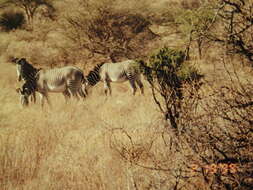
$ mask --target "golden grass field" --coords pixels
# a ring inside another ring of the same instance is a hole
[[[105,97],[103,90],[103,84],[100,83],[90,90],[89,95],[85,100],[78,101],[72,100],[66,104],[62,94],[50,94],[50,99],[53,105],[51,109],[46,103],[42,109],[39,103],[39,98],[37,94],[37,103],[23,109],[19,102],[19,96],[15,89],[21,85],[17,80],[15,65],[4,61],[1,65],[0,76],[1,76],[0,85],[1,89],[0,98],[1,105],[0,114],[0,184],[1,190],[26,189],[99,189],[134,189],[133,179],[139,180],[139,188],[144,189],[150,184],[156,183],[153,179],[164,179],[163,175],[158,172],[132,166],[123,160],[115,149],[111,146],[112,138],[119,146],[115,148],[132,147],[127,134],[131,134],[131,139],[138,148],[148,146],[149,140],[157,137],[153,135],[163,131],[161,116],[152,98],[148,83],[144,80],[145,90],[145,95],[141,95],[139,89],[134,97],[131,93],[131,89],[128,83],[112,83],[112,96]],[[200,64],[199,69],[204,73],[209,72],[205,80],[210,80],[213,85],[222,85],[220,82],[212,83],[214,78],[226,78],[220,64],[216,70],[209,64]],[[152,151],[161,158],[167,153],[163,152],[164,145],[158,137]],[[168,160],[172,167],[181,161],[176,155],[172,156],[166,155],[172,159]],[[208,94],[208,88],[204,91]],[[122,133],[123,129],[128,133]],[[149,158],[145,161],[149,164]],[[230,67],[231,73],[234,68]]]
[[[97,9],[105,5],[105,11],[110,0],[90,1],[92,6],[87,8],[84,1],[63,0],[55,2],[57,17],[52,20],[43,17],[39,12],[34,18],[33,29],[28,26],[6,32],[0,32],[0,150],[0,190],[129,190],[140,189],[159,190],[180,189],[189,190],[202,189],[207,190],[212,189],[210,184],[215,180],[212,175],[207,183],[202,175],[191,179],[193,186],[187,186],[188,179],[178,175],[178,171],[184,166],[188,156],[193,160],[198,157],[191,148],[183,147],[189,145],[180,145],[180,136],[174,136],[172,127],[166,127],[163,115],[159,110],[153,99],[151,90],[147,81],[143,79],[145,94],[141,95],[140,90],[133,96],[129,83],[112,83],[112,96],[105,96],[102,82],[89,90],[89,95],[83,100],[78,101],[73,99],[66,103],[62,94],[55,93],[49,95],[52,105],[51,109],[47,104],[42,108],[37,93],[37,104],[32,103],[26,108],[21,107],[18,94],[15,89],[22,86],[22,82],[17,82],[16,66],[9,61],[11,57],[24,57],[37,68],[59,67],[63,65],[74,65],[82,69],[86,75],[96,64],[110,60],[109,53],[101,54],[95,54],[91,58],[89,50],[79,45],[78,38],[73,41],[67,35],[76,33],[75,28],[64,24],[68,15],[81,20],[86,28],[86,22],[98,17]],[[192,0],[150,0],[130,1],[117,0],[112,5],[114,16],[129,13],[144,15],[152,21],[147,28],[159,37],[147,40],[141,39],[148,36],[139,36],[130,32],[135,22],[119,29],[131,28],[127,32],[133,40],[134,50],[131,56],[140,58],[145,60],[157,50],[165,46],[174,49],[184,49],[187,44],[187,37],[179,33],[178,28],[170,24],[170,20],[178,10],[189,9],[200,6],[204,1]],[[208,99],[212,94],[220,91],[221,86],[233,87],[245,84],[252,84],[252,67],[247,66],[248,62],[242,63],[242,59],[233,55],[226,55],[223,46],[215,44],[203,46],[203,57],[199,56],[196,43],[191,46],[189,63],[195,66],[200,73],[204,75],[203,84],[198,92],[200,102],[204,104],[211,103],[216,97]],[[206,110],[202,108],[197,109],[199,116],[206,115],[198,124],[200,128],[194,128],[194,119],[191,114],[188,119],[192,131],[197,137],[202,126],[213,128],[214,136],[229,123],[219,118],[209,118],[209,114],[218,110]],[[81,39],[92,44],[88,37],[84,35]],[[230,125],[226,130],[232,129],[231,134],[237,129]],[[182,180],[182,188],[177,187],[178,180]],[[96,8],[94,15],[86,13]],[[208,123],[214,123],[218,125],[210,127]],[[109,49],[117,49],[118,45],[112,48],[108,45]],[[77,33],[83,34],[82,27]],[[203,152],[203,156],[212,149]],[[164,171],[158,167],[169,169]],[[204,151],[207,144],[203,144]],[[126,56],[119,59],[127,59]]]
[[[19,103],[19,96],[14,89],[21,85],[16,81],[16,71],[15,66],[9,63],[1,63],[0,75],[5,77],[1,77],[0,83],[1,89],[0,100],[1,104],[0,115],[0,183],[1,189],[94,189],[125,189],[127,186],[126,172],[127,166],[123,163],[109,146],[110,129],[121,128],[132,132],[136,140],[144,140],[146,135],[152,131],[150,124],[159,118],[159,114],[156,110],[147,87],[144,96],[140,95],[140,91],[133,97],[128,83],[120,84],[112,84],[112,97],[105,97],[103,93],[103,85],[99,84],[92,89],[88,98],[83,101],[78,102],[74,100],[66,104],[62,94],[51,94],[50,96],[53,106],[51,110],[47,104],[42,110],[38,101],[36,105],[32,104],[28,108],[22,109]]]
[[[133,96],[129,83],[112,83],[112,96],[105,96],[102,83],[98,84],[89,91],[89,96],[84,100],[71,100],[66,104],[62,94],[50,94],[52,109],[46,104],[42,109],[39,103],[39,98],[37,94],[37,103],[23,109],[19,102],[19,94],[14,90],[22,84],[17,81],[16,66],[8,62],[2,62],[0,66],[0,86],[1,90],[0,97],[1,106],[0,111],[0,190],[27,189],[49,190],[64,189],[135,189],[135,183],[141,189],[160,189],[159,187],[173,186],[174,182],[173,178],[168,178],[171,174],[132,165],[131,162],[125,162],[119,152],[125,152],[125,156],[142,151],[140,160],[148,166],[152,163],[152,155],[164,161],[172,168],[181,164],[182,160],[176,155],[167,155],[169,151],[163,151],[167,148],[163,142],[162,135],[164,129],[162,121],[162,116],[153,100],[148,83],[144,79],[145,94],[141,96],[139,88],[135,96]],[[220,86],[231,82],[227,71],[230,71],[232,78],[236,78],[233,73],[235,69],[232,65],[225,67],[221,64],[199,61],[198,68],[205,76],[205,81],[209,84],[202,87],[201,91],[206,97],[210,91],[209,86]],[[247,68],[243,69],[237,65],[236,70],[242,82],[248,82],[242,77],[251,75]],[[194,181],[203,189],[207,188],[202,182]],[[155,139],[152,149],[148,151],[149,143]],[[164,185],[163,179],[168,184]]]

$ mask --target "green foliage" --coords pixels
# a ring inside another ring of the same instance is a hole
[[[184,51],[171,49],[167,47],[164,47],[150,57],[149,61],[144,67],[143,71],[149,82],[154,83],[154,82],[158,82],[158,84],[162,86],[163,89],[177,89],[181,88],[181,85],[186,82],[190,82],[194,80],[198,80],[201,76],[198,72],[196,68],[187,62],[185,60],[185,55]]]
[[[191,58],[190,57],[190,50],[192,42],[197,42],[199,56],[201,59],[202,53],[202,48],[206,41],[206,36],[210,35],[211,26],[215,19],[215,14],[216,16],[214,9],[211,8],[212,4],[208,2],[204,4],[197,8],[191,9],[182,9],[178,11],[175,17],[175,23],[177,27],[177,28],[180,32],[182,37],[186,43],[186,51],[187,59]]]
[[[148,79],[148,80],[153,81],[154,79],[158,79],[161,83],[161,81],[165,81],[164,78],[166,78],[172,74],[176,74],[177,72],[180,68],[183,62],[184,62],[185,56],[184,52],[180,50],[176,50],[168,48],[169,47],[164,47],[157,52],[150,56],[150,58],[147,64],[145,65],[147,66],[144,73]]]
[[[138,72],[139,72],[143,71],[141,69],[140,62],[141,60],[136,59],[135,61],[131,63],[131,68]]]
[[[191,34],[193,39],[193,40],[197,38],[198,38],[209,30],[210,23],[212,22],[215,15],[213,10],[205,6],[203,6],[197,9],[185,10],[179,11],[178,15],[175,19],[176,23],[180,24],[179,25],[179,29],[183,35],[187,37]]]
[[[1,26],[3,30],[8,31],[19,28],[21,28],[25,22],[24,14],[21,12],[17,12],[12,10],[8,10],[3,13],[2,14],[0,18],[0,26]]]
[[[180,67],[177,72],[177,74],[180,80],[182,81],[189,82],[193,81],[197,79],[201,76],[196,68],[197,67],[195,67],[188,62],[184,62]]]
[[[162,70],[166,72],[170,72],[173,70],[174,70],[178,69],[184,60],[185,56],[184,52],[179,50],[176,50],[165,47],[165,48],[160,49],[159,51],[151,56],[149,61],[148,66],[156,70]]]

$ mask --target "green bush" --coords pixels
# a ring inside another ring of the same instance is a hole
[[[197,69],[188,62],[185,61],[185,54],[183,51],[179,50],[171,49],[167,47],[158,50],[157,52],[150,56],[150,58],[147,64],[146,65],[146,69],[144,69],[144,75],[151,81],[155,80],[156,78],[159,82],[172,83],[170,82],[176,79],[177,83],[187,82],[198,79],[201,75],[198,73]]]
[[[177,72],[177,74],[180,80],[185,82],[189,82],[199,80],[200,77],[202,76],[196,68],[197,67],[195,67],[188,62],[184,62],[180,67]]]
[[[150,56],[149,60],[146,64],[142,62],[140,62],[142,66],[142,71],[145,77],[146,77],[152,88],[157,90],[161,93],[163,97],[167,97],[172,95],[175,98],[183,99],[183,83],[191,83],[200,80],[203,76],[199,74],[196,68],[185,61],[185,55],[184,51],[171,49],[167,47],[164,47],[157,52]]]
[[[156,53],[151,56],[149,60],[148,66],[156,70],[162,70],[166,72],[167,71],[171,72],[172,70],[176,70],[180,67],[184,60],[185,56],[184,52],[183,51],[171,49],[167,47],[165,47],[161,49]]]
[[[5,31],[10,31],[14,29],[20,28],[24,25],[25,21],[24,13],[11,10],[9,10],[4,12],[3,12],[0,17],[0,27]]]

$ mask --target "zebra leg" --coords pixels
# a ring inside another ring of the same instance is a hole
[[[75,99],[79,100],[78,93],[79,93],[78,90],[71,88],[71,90],[70,88],[68,92],[70,92],[71,96],[77,98]]]
[[[30,102],[34,102],[34,100],[33,93],[28,97],[30,98]]]
[[[106,96],[109,88],[109,93],[111,96],[111,87],[110,82],[106,80],[104,83],[104,90]]]
[[[65,100],[66,104],[69,98],[70,99],[71,96],[68,90],[65,90],[63,93]]]
[[[31,97],[32,97],[33,102],[36,103],[36,94],[37,93],[33,92]]]
[[[77,88],[77,92],[80,97],[84,99],[86,97],[85,90],[85,85],[84,82],[83,84],[81,80],[78,84]]]
[[[38,93],[40,94],[40,99],[41,107],[45,106],[44,105],[44,96],[46,96],[42,93]]]
[[[41,107],[44,107],[44,98],[46,98],[47,102],[51,108],[51,104],[48,98],[48,97],[47,93],[40,93],[41,101]]]
[[[133,95],[135,95],[137,88],[135,84],[135,81],[133,80],[129,80],[131,86],[133,90]]]
[[[81,98],[85,98],[86,97],[85,93],[81,87],[78,91],[78,95],[79,94]]]
[[[78,85],[78,81],[74,80],[71,80],[67,81],[67,87],[68,91],[71,95],[72,96],[76,98],[78,100],[79,100],[78,93],[79,95],[79,90],[80,86]]]
[[[88,95],[88,91],[86,87],[85,87],[84,91],[86,95]]]
[[[79,95],[78,97],[79,92],[80,91],[76,90],[73,92],[73,96],[78,100],[80,100]]]
[[[83,93],[85,98],[88,94],[87,85],[85,84],[81,84],[81,89],[80,90],[82,91],[82,95]]]
[[[45,94],[45,97],[49,106],[52,107],[51,103],[48,97],[48,94]]]
[[[105,80],[104,85],[104,90],[106,96],[107,94],[108,88],[107,83]]]
[[[136,82],[140,89],[142,94],[144,94],[144,86],[142,82],[139,77],[136,79]]]
[[[110,82],[108,82],[108,84],[109,94],[112,95],[112,92]]]

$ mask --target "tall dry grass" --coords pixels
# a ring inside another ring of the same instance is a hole
[[[1,104],[0,115],[0,185],[1,189],[125,189],[132,184],[127,164],[122,161],[113,149],[110,148],[110,131],[115,128],[122,128],[132,132],[136,138],[142,141],[155,131],[148,128],[150,123],[159,116],[149,96],[149,92],[146,87],[146,94],[142,97],[139,92],[134,98],[131,94],[131,90],[129,84],[119,85],[112,85],[113,94],[111,98],[103,95],[102,83],[92,89],[90,95],[86,100],[78,102],[74,100],[65,104],[62,94],[53,94],[49,97],[52,101],[53,107],[51,110],[47,105],[42,109],[38,103],[22,110],[19,104],[19,97],[15,90],[16,87],[20,86],[16,80],[16,73],[15,66],[9,63],[1,63],[0,75],[6,77],[1,77],[0,84],[1,88],[0,99]],[[122,140],[124,137],[117,136]]]
[[[78,102],[73,100],[66,104],[62,94],[51,94],[50,98],[54,107],[50,109],[47,104],[42,110],[39,103],[33,104],[23,110],[19,104],[19,96],[14,89],[22,85],[17,82],[15,65],[5,62],[0,63],[0,87],[1,91],[0,96],[1,107],[0,115],[0,186],[2,190],[23,189],[130,189],[151,189],[173,188],[175,184],[177,174],[175,168],[180,168],[183,164],[184,160],[178,153],[170,154],[170,146],[163,142],[177,142],[177,138],[172,140],[160,119],[160,114],[152,99],[151,93],[145,81],[145,96],[141,95],[139,90],[135,97],[131,95],[131,89],[128,83],[120,84],[112,84],[112,97],[105,97],[103,93],[103,83],[99,84],[90,90],[89,96],[83,101]],[[209,85],[213,87],[223,85],[230,82],[229,77],[225,75],[227,68],[232,74],[235,69],[241,77],[246,76],[245,70],[237,65],[229,65],[225,68],[221,61],[215,68],[211,68],[212,64],[203,60],[195,63],[201,65],[200,70],[206,74],[206,84],[202,92],[205,98],[213,91],[208,91]],[[199,188],[208,189],[200,178],[195,178],[195,183]],[[170,171],[160,171],[152,168],[153,165],[166,168]],[[131,164],[131,160],[136,161],[140,160],[143,166],[138,166]]]
[[[11,55],[19,57],[25,57],[32,63],[42,67],[57,66],[64,64],[79,64],[79,68],[85,68],[84,63],[88,63],[91,68],[97,63],[104,60],[104,57],[95,56],[92,60],[88,60],[80,53],[88,54],[82,50],[73,55],[72,44],[62,36],[62,31],[55,22],[35,21],[34,32],[19,30],[9,33],[0,33],[0,50],[2,58],[0,64],[0,189],[6,190],[21,189],[48,189],[126,189],[174,189],[178,170],[183,164],[183,160],[178,153],[172,155],[168,144],[172,141],[176,144],[176,139],[171,139],[169,132],[164,129],[156,106],[153,102],[147,83],[145,83],[145,95],[141,96],[139,90],[135,98],[131,94],[131,90],[128,83],[122,84],[112,84],[112,97],[105,97],[103,93],[103,85],[99,84],[91,90],[89,97],[83,101],[77,102],[73,100],[65,104],[62,94],[49,95],[53,105],[51,109],[46,105],[42,110],[38,103],[25,109],[20,108],[19,98],[15,88],[21,85],[16,80],[16,73],[15,66],[3,61],[5,57]],[[226,69],[232,73],[236,70],[241,77],[245,77],[245,82],[252,74],[251,67],[248,74],[238,63],[234,66],[228,65],[224,66],[221,60],[217,58],[221,50],[217,48],[208,48],[202,60],[198,60],[197,56],[193,56],[193,61],[205,76],[205,84],[202,95],[206,97],[213,92],[207,86],[220,86],[231,82],[227,74]],[[197,0],[186,1],[170,0],[141,1],[136,5],[134,0],[128,1],[119,1],[115,4],[119,10],[123,9],[136,11],[138,13],[152,14],[152,10],[164,12],[171,6],[190,8],[196,5]],[[164,45],[175,46],[183,46],[184,42],[175,34],[170,34],[170,26],[154,26],[154,32],[164,34],[157,44],[145,44],[145,46],[155,46],[160,47]],[[196,189],[210,189],[201,178],[195,178]],[[58,9],[63,13],[73,10],[68,5],[58,1]],[[164,166],[172,170],[160,171],[144,166]],[[144,167],[131,164],[131,158],[135,161],[140,159]],[[149,6],[148,10],[142,3]],[[189,186],[182,187],[188,190]]]
[[[145,96],[140,95],[140,90],[135,96],[131,96],[131,89],[128,83],[120,84],[112,84],[112,97],[105,97],[103,93],[103,84],[99,84],[90,90],[89,96],[83,101],[78,102],[73,100],[65,104],[62,94],[51,94],[50,98],[54,107],[50,109],[47,105],[42,109],[38,103],[22,110],[19,104],[19,98],[15,88],[21,85],[16,80],[16,71],[15,66],[9,63],[1,62],[0,67],[0,87],[1,91],[0,96],[1,107],[0,114],[0,187],[5,190],[20,189],[114,189],[172,189],[179,178],[180,168],[186,164],[181,152],[194,157],[197,156],[185,147],[180,147],[171,155],[171,148],[175,149],[180,139],[172,138],[173,131],[164,128],[159,112],[151,97],[151,93],[145,81]],[[235,69],[241,77],[245,76],[245,83],[248,76],[239,65],[229,65],[222,70],[223,63],[215,62],[219,67],[213,70],[208,63],[203,60],[195,64],[202,64],[201,71],[207,75],[206,82],[202,91],[203,101],[208,101],[207,97],[212,94],[210,87],[220,86],[230,82],[229,76],[225,75],[227,68],[232,74]],[[200,177],[189,179],[200,189],[210,189],[205,181]],[[191,186],[186,186],[181,189],[195,189]],[[189,126],[195,121],[190,121]],[[194,131],[198,136],[198,130]],[[161,167],[167,170],[159,169]]]

